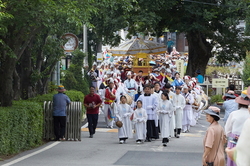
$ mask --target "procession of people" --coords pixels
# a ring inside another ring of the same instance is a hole
[[[204,151],[202,159],[203,165],[212,165],[224,166],[225,162],[224,151],[224,145],[228,140],[228,146],[225,151],[228,155],[227,162],[227,166],[234,166],[238,163],[244,163],[238,159],[242,157],[244,161],[248,160],[243,152],[248,146],[245,147],[241,145],[237,149],[237,143],[240,137],[242,130],[244,137],[241,142],[246,140],[244,135],[247,129],[242,127],[250,117],[247,109],[250,104],[250,89],[243,91],[239,97],[234,91],[236,86],[230,84],[227,91],[223,96],[225,113],[224,122],[225,120],[225,129],[218,122],[221,117],[219,116],[220,108],[211,106],[207,109],[208,105],[208,98],[200,84],[205,80],[198,68],[196,72],[196,78],[186,75],[182,78],[180,73],[176,70],[175,60],[175,56],[156,55],[152,56],[156,63],[152,67],[152,72],[147,75],[143,75],[144,71],[140,70],[137,74],[132,70],[133,61],[131,56],[119,57],[114,57],[112,63],[109,59],[104,61],[100,64],[94,63],[92,68],[88,73],[92,81],[92,86],[95,90],[102,100],[102,106],[95,102],[104,114],[107,127],[112,129],[115,123],[118,128],[118,137],[120,145],[126,143],[126,139],[134,139],[137,144],[148,142],[158,139],[162,139],[162,144],[165,148],[173,137],[180,138],[181,133],[187,133],[192,132],[192,127],[197,124],[202,112],[206,114],[206,119],[210,124],[206,132],[204,139]],[[90,134],[90,138],[93,138],[93,126],[89,125]],[[240,156],[235,157],[236,151]]]
[[[161,138],[163,146],[166,146],[172,137],[180,138],[181,132],[186,133],[191,131],[191,126],[195,126],[203,109],[207,106],[207,98],[199,83],[197,78],[188,76],[180,77],[180,73],[176,70],[175,59],[177,56],[176,54],[165,56],[166,54],[157,56],[153,55],[152,58],[155,58],[156,64],[152,66],[152,72],[145,76],[142,70],[135,74],[132,69],[133,61],[131,56],[112,57],[112,62],[110,58],[111,55],[98,65],[95,61],[92,68],[88,73],[91,79],[93,88],[95,86],[95,92],[99,95],[102,100],[102,104],[100,108],[104,115],[107,128],[112,128],[116,124],[118,128],[118,133],[119,143],[121,144],[125,143],[127,139],[132,138],[134,133],[136,143],[150,142],[153,140]],[[93,132],[89,134],[92,139],[93,136]]]

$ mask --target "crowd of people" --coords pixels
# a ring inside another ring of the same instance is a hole
[[[185,133],[190,132],[192,126],[196,125],[202,110],[207,106],[208,100],[201,86],[198,77],[191,77],[187,75],[180,79],[180,73],[174,69],[176,69],[175,60],[173,59],[168,62],[156,61],[156,65],[153,67],[153,71],[147,76],[143,76],[143,71],[139,71],[137,74],[132,71],[130,65],[124,66],[123,62],[126,61],[126,58],[121,57],[119,60],[120,62],[122,58],[122,63],[106,61],[98,65],[94,63],[92,68],[88,73],[92,81],[91,94],[85,97],[84,104],[87,109],[87,115],[92,112],[93,109],[97,109],[96,105],[101,105],[100,109],[104,114],[107,128],[113,128],[114,124],[118,125],[118,130],[119,143],[123,144],[129,138],[133,138],[133,132],[136,139],[136,143],[150,142],[155,139],[159,139],[159,134],[162,139],[163,146],[167,146],[167,144],[172,137],[179,138],[181,131]],[[93,137],[97,122],[98,121],[90,120],[89,129],[91,138]],[[98,100],[93,97],[99,96]],[[130,59],[127,57],[128,63]],[[198,70],[197,74],[201,74]]]
[[[87,115],[90,138],[94,136],[98,120],[100,110],[104,113],[105,121],[107,128],[113,128],[115,123],[118,128],[118,138],[120,144],[124,144],[128,138],[134,138],[137,144],[139,144],[161,138],[163,146],[166,146],[172,137],[180,138],[181,132],[186,133],[190,132],[192,126],[195,126],[200,117],[202,111],[206,112],[206,119],[210,124],[206,132],[204,139],[204,151],[202,161],[205,166],[210,165],[225,166],[225,151],[228,155],[227,162],[227,166],[247,166],[250,164],[249,141],[250,117],[249,113],[250,97],[250,87],[239,95],[235,94],[235,89],[234,85],[230,85],[223,97],[224,100],[223,107],[225,111],[224,121],[225,125],[224,129],[218,122],[221,118],[219,115],[220,111],[219,107],[211,106],[207,109],[208,103],[208,99],[199,83],[199,77],[193,78],[187,75],[180,79],[180,73],[168,69],[162,64],[153,70],[148,79],[144,77],[142,70],[137,74],[123,68],[123,66],[116,66],[110,65],[106,68],[98,67],[95,62],[92,69],[88,73],[92,81],[89,94],[84,97],[84,105],[87,111]],[[70,103],[70,99],[64,94],[65,90],[63,86],[57,87],[58,93],[53,98],[53,110],[55,132],[56,140],[64,140],[66,120],[66,106]],[[227,147],[224,151],[224,145],[227,141]]]

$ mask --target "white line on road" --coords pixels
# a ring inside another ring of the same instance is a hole
[[[10,166],[23,160],[33,156],[49,149],[55,146],[60,143],[62,142],[55,142],[50,145],[44,148],[32,153],[19,158],[3,165],[1,166]]]
[[[88,121],[86,124],[81,127],[82,128],[86,128],[88,125]]]

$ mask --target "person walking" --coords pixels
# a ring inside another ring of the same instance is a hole
[[[193,115],[192,105],[194,102],[194,98],[192,94],[190,93],[189,92],[188,87],[185,85],[184,84],[183,91],[182,95],[184,96],[186,104],[183,110],[183,116],[182,125],[182,129],[184,133],[189,132],[191,123],[192,123]]]
[[[182,94],[181,96],[181,89],[183,88],[179,87],[176,87],[176,94],[173,102],[175,107],[175,128],[174,130],[176,139],[177,138],[181,137],[180,136],[181,131],[182,127],[183,111],[184,107],[186,106],[186,102],[184,97],[183,96]]]
[[[151,94],[151,86],[149,85],[145,85],[144,88],[144,95],[142,95],[138,98],[137,102],[138,100],[142,101],[143,105],[142,107],[147,111],[147,136],[146,140],[147,142],[151,142],[152,138],[156,139],[158,136],[158,134],[155,123],[155,119],[156,109],[158,105],[158,99],[156,95]]]
[[[135,123],[135,134],[136,142],[137,144],[141,144],[146,138],[146,132],[147,132],[146,128],[147,118],[147,114],[146,110],[142,108],[142,102],[141,100],[137,100],[136,105],[137,108],[136,109],[133,114],[133,120]]]
[[[207,166],[212,163],[213,163],[214,166],[225,166],[225,160],[224,149],[224,145],[226,141],[223,127],[217,122],[220,120],[220,116],[219,115],[220,110],[219,108],[214,106],[211,106],[206,110],[203,111],[206,113],[206,119],[210,124],[206,132],[206,134],[203,141],[204,151],[202,159],[203,166]]]
[[[56,138],[53,140],[58,141],[63,141],[65,140],[64,135],[65,137],[66,121],[66,108],[71,102],[68,96],[63,93],[66,91],[66,90],[63,85],[59,85],[57,89],[58,93],[53,96],[53,110],[54,128],[54,133]]]
[[[241,93],[241,96],[240,96],[235,99],[235,101],[238,105],[239,110],[235,110],[230,114],[228,119],[225,125],[225,132],[228,138],[228,142],[227,147],[232,148],[236,146],[238,139],[241,135],[241,133],[243,126],[245,122],[249,117],[248,106],[250,104],[249,100],[247,96],[247,90],[246,90]],[[229,158],[227,158],[227,166],[237,166],[236,163]]]
[[[163,146],[165,146],[166,147],[168,142],[169,142],[170,129],[170,125],[172,114],[172,113],[174,110],[174,108],[171,101],[170,102],[168,94],[166,91],[161,94],[161,99],[159,103],[157,111],[159,115],[159,125],[161,130],[161,134]]]
[[[102,97],[104,100],[104,110],[105,121],[107,125],[107,128],[113,128],[114,116],[114,111],[116,106],[115,102],[116,98],[116,89],[114,87],[114,82],[113,78],[109,78],[107,81],[108,87],[103,91],[103,95]]]
[[[90,136],[88,137],[92,138],[95,133],[96,127],[98,122],[99,108],[102,103],[102,101],[99,95],[97,94],[95,94],[95,87],[93,86],[90,87],[90,92],[89,94],[85,96],[84,101],[84,105],[87,111],[87,113],[88,127]]]
[[[122,127],[118,128],[118,135],[120,144],[121,144],[125,143],[128,138],[132,138],[133,134],[132,133],[132,124],[130,118],[133,112],[132,108],[126,103],[127,101],[127,100],[126,96],[122,95],[120,98],[121,104],[118,104],[117,106],[117,110],[116,108],[115,113],[117,120],[122,122]]]
[[[249,151],[250,147],[250,126],[250,118],[248,118],[244,123],[243,128],[242,128],[240,136],[237,143],[236,147],[232,148],[228,147],[226,148],[226,152],[229,158],[237,164],[237,166],[249,166],[250,164],[250,155]],[[247,92],[248,99],[250,99],[250,87],[248,87]],[[248,105],[248,110],[250,113],[250,108]]]

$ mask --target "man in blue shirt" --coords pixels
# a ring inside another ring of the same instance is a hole
[[[55,140],[57,141],[61,140],[65,140],[64,135],[65,135],[66,123],[66,108],[71,102],[68,96],[63,93],[64,92],[67,90],[63,87],[65,86],[59,85],[57,89],[58,93],[53,96],[53,109],[54,127],[54,132],[56,137]]]
[[[202,84],[204,82],[204,78],[201,74],[201,71],[199,70],[196,71],[197,76],[195,77],[199,80],[197,81]]]
[[[170,39],[172,38],[169,38],[166,44],[167,45],[167,49],[169,54],[171,53],[174,45],[174,42]]]

